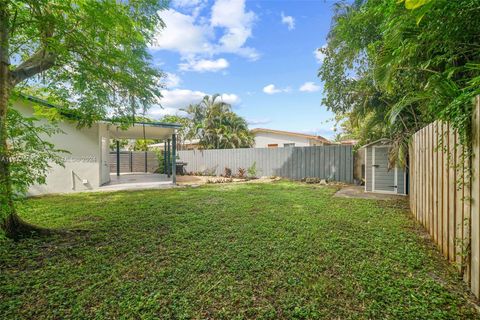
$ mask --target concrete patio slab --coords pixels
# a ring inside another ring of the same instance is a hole
[[[111,180],[109,183],[102,186],[97,189],[91,190],[95,192],[110,191],[132,190],[155,189],[160,189],[171,188],[175,187],[170,178],[165,175],[161,174],[145,173],[125,173],[118,176],[115,174],[110,175]]]
[[[346,186],[337,191],[334,196],[336,197],[347,198],[369,199],[378,200],[397,200],[402,199],[404,200],[408,198],[406,196],[390,194],[384,194],[368,192],[364,192],[364,186]]]

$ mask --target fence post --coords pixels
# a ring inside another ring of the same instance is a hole
[[[120,176],[120,143],[118,139],[116,142],[116,153],[117,163],[116,170],[117,176]]]
[[[129,153],[129,162],[130,172],[133,172],[133,153],[131,150]]]
[[[167,166],[167,142],[165,139],[164,143],[163,158],[164,165],[163,168],[163,173],[166,174],[167,174],[167,169],[168,171]]]
[[[470,222],[471,250],[471,289],[478,298],[480,294],[480,219],[479,215],[480,211],[480,133],[480,98],[476,97],[475,103],[472,127],[473,131],[472,144],[471,173],[471,182],[470,189],[471,195],[470,202],[471,218]]]
[[[176,184],[176,134],[173,134],[172,137],[172,180],[173,184]]]
[[[145,149],[144,156],[144,169],[145,173],[149,172],[147,170],[147,152]]]
[[[171,164],[170,159],[171,161],[170,156],[170,139],[167,139],[167,149],[168,147],[167,156],[167,177],[170,178],[170,169],[171,171],[170,162]]]

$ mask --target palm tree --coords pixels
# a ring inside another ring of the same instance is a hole
[[[221,96],[217,94],[212,96],[205,96],[199,104],[189,105],[184,111],[188,113],[190,118],[190,124],[186,134],[189,139],[198,138],[203,148],[208,149],[242,148],[253,146],[253,137],[248,130],[248,126],[245,120],[233,112],[231,105],[221,100]]]

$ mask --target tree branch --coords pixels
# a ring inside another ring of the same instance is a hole
[[[46,49],[40,49],[28,59],[19,65],[16,69],[11,72],[11,76],[13,84],[13,86],[46,70],[47,70],[55,65],[56,55],[47,51]]]

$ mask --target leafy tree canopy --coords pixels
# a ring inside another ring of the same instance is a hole
[[[151,66],[147,46],[152,41],[156,28],[162,24],[157,12],[165,6],[166,2],[155,0],[112,1],[67,0],[13,0],[6,1],[10,35],[9,42],[10,80],[15,89],[13,95],[28,86],[35,94],[53,103],[74,109],[82,114],[82,124],[89,124],[93,121],[104,118],[109,114],[124,119],[158,101],[160,88],[159,83],[162,73]]]
[[[476,0],[453,1],[447,0],[415,0],[395,1],[373,0],[357,0],[352,3],[338,2],[326,48],[322,49],[326,56],[318,75],[325,83],[325,96],[323,103],[330,109],[348,121],[344,126],[364,142],[381,137],[391,138],[396,144],[394,159],[404,159],[408,140],[412,134],[426,124],[438,119],[449,121],[459,132],[463,142],[468,145],[472,110],[472,99],[480,93],[480,2]]]
[[[13,198],[18,190],[25,190],[33,183],[41,182],[42,171],[38,166],[50,162],[59,162],[54,146],[44,143],[40,137],[53,133],[52,128],[38,127],[34,119],[23,119],[21,115],[12,111],[10,103],[21,98],[21,93],[27,91],[61,107],[60,115],[75,115],[79,126],[89,125],[96,121],[107,117],[129,122],[160,98],[162,72],[152,67],[147,49],[158,29],[164,26],[158,14],[167,5],[167,1],[157,0],[126,0],[122,1],[108,0],[101,1],[85,0],[0,0],[0,221],[8,236],[15,238],[33,231],[42,231],[23,222],[15,213]],[[15,162],[16,152],[22,148],[22,159],[32,159],[26,162]],[[24,135],[21,130],[29,130]]]

